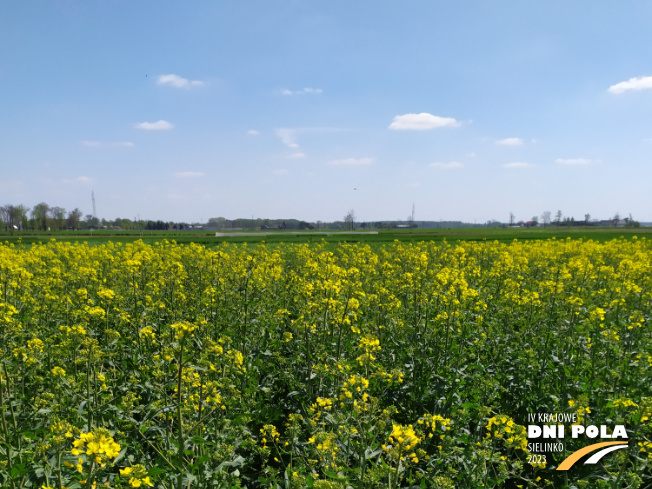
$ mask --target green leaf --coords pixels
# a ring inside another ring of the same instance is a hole
[[[149,419],[154,418],[159,415],[173,410],[178,406],[174,405],[168,405],[156,411]]]
[[[125,455],[127,451],[127,447],[123,448],[125,449],[122,449],[116,458],[113,462],[115,464],[119,462]]]
[[[462,404],[461,407],[465,409],[479,409],[480,406],[478,404],[471,402],[466,402]]]
[[[373,458],[377,456],[383,452],[383,450],[381,449],[379,449],[372,451],[370,449],[366,449],[365,452],[365,459],[368,459]]]
[[[324,472],[326,476],[338,482],[346,482],[348,481],[348,477],[342,475],[332,470],[327,470]]]

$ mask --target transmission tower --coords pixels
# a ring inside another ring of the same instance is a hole
[[[94,195],[94,191],[92,191],[92,199],[93,217],[96,218],[97,218],[96,209],[96,204]]]
[[[413,202],[411,217],[411,221],[414,222],[415,214],[415,205]]]

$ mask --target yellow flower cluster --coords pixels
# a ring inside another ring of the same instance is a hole
[[[581,424],[584,420],[586,414],[590,414],[591,411],[588,405],[588,399],[582,396],[577,400],[572,399],[568,401],[568,405],[572,408],[576,408],[577,416],[577,422],[573,424]]]
[[[66,440],[74,437],[73,433],[75,429],[71,424],[65,421],[56,421],[51,425],[50,430],[53,436],[52,442],[61,444]]]
[[[115,292],[113,290],[102,287],[101,286],[97,293],[98,297],[99,297],[104,300],[107,301],[113,300],[116,296]]]
[[[320,408],[326,411],[330,410],[332,407],[332,403],[331,399],[318,397],[315,404],[313,404],[312,408]]]
[[[395,457],[399,460],[404,460],[407,458],[413,463],[418,463],[419,460],[417,454],[412,450],[422,441],[414,430],[412,425],[407,425],[393,424],[393,429],[388,438],[388,440],[391,445],[383,445],[382,449],[391,456]]]
[[[247,369],[244,365],[244,357],[240,351],[231,349],[227,351],[226,356],[226,361],[230,362],[231,366],[241,373],[245,373]]]
[[[260,429],[261,439],[261,444],[266,445],[268,441],[268,436],[271,441],[278,443],[280,435],[277,429],[274,425],[265,425]]]
[[[630,399],[626,398],[618,398],[613,401],[613,407],[625,407],[623,408],[632,407],[638,407],[638,405]]]
[[[418,424],[423,425],[431,431],[428,435],[429,438],[433,438],[438,429],[443,432],[447,431],[451,422],[450,418],[445,418],[439,415],[424,414],[418,421]],[[440,434],[438,439],[443,440],[444,439],[444,435]]]
[[[128,478],[128,482],[132,488],[137,488],[143,486],[153,487],[153,483],[151,482],[150,477],[147,473],[147,471],[143,465],[138,464],[130,467],[126,467],[120,470],[119,472],[122,477]]]
[[[119,444],[115,442],[107,429],[99,428],[91,432],[82,432],[79,436],[73,443],[72,455],[76,455],[86,454],[93,461],[103,467],[105,464],[118,456],[121,448]]]
[[[640,446],[640,452],[648,454],[647,455],[648,459],[652,460],[652,442],[646,441],[642,441],[644,442],[638,442],[638,446]]]
[[[42,354],[44,349],[44,345],[43,341],[38,338],[35,338],[27,341],[27,347],[20,347],[14,348],[13,353],[15,357],[20,358],[28,365],[32,365],[38,363],[37,357]]]
[[[486,438],[489,439],[493,438],[502,441],[506,449],[519,450],[523,452],[527,455],[531,454],[528,449],[528,442],[526,428],[516,423],[509,416],[499,414],[489,419],[486,426],[487,432]],[[546,462],[531,461],[530,465],[537,468],[546,468]],[[506,456],[501,459],[506,461]]]
[[[65,377],[66,373],[64,369],[60,367],[56,366],[58,367],[54,367],[51,371],[54,377]]]
[[[186,338],[190,338],[194,336],[193,333],[197,327],[195,325],[185,322],[181,322],[170,325],[174,333],[174,338],[178,341]]]
[[[308,439],[308,444],[314,444],[321,461],[325,463],[332,468],[335,468],[335,459],[338,451],[337,442],[337,435],[333,433],[321,431]]]
[[[362,337],[359,342],[359,348],[365,352],[356,359],[361,366],[366,363],[367,363],[377,359],[373,354],[376,352],[381,350],[380,343],[379,339],[372,335],[369,334]]]
[[[148,339],[154,341],[155,341],[156,335],[152,327],[150,326],[146,326],[148,327],[141,328],[139,332],[139,337],[142,339]]]

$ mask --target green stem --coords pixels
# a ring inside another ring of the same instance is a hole
[[[58,446],[57,449],[57,471],[58,489],[62,489],[63,488],[61,471],[61,454],[60,446]]]
[[[12,465],[11,446],[9,438],[9,434],[7,424],[5,417],[4,398],[4,389],[2,385],[2,381],[0,377],[0,410],[2,422],[2,426],[5,443],[6,447],[7,457],[9,472],[11,473],[12,469]],[[6,365],[3,365],[5,373],[5,381],[7,384],[7,390],[9,386],[8,379],[6,372]],[[16,488],[15,487],[15,483],[12,479],[12,487]]]
[[[135,430],[143,437],[144,441],[150,445],[150,446],[174,471],[176,469],[175,465],[164,456],[156,446],[149,441],[142,433],[139,429]]]
[[[184,440],[181,408],[182,396],[182,384],[183,362],[183,348],[184,342],[182,338],[179,348],[180,348],[178,361],[179,365],[178,375],[177,396],[178,394],[177,403],[177,411],[178,433],[177,440],[178,446],[178,453],[177,460],[179,473],[177,477],[177,488],[182,489],[182,470],[183,464]]]

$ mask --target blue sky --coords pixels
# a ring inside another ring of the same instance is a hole
[[[586,212],[599,219],[631,213],[635,219],[652,222],[652,39],[650,2],[486,1],[281,0],[197,1],[58,0],[0,3],[0,202],[32,206],[41,202],[91,213],[91,190],[95,193],[98,217],[202,221],[219,216],[338,220],[353,208],[359,220],[406,219],[415,204],[417,220],[508,221],[510,211],[523,221],[547,211],[583,219]]]

